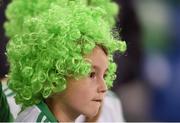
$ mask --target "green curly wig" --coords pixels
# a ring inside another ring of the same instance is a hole
[[[109,0],[54,0],[52,3],[52,0],[13,0],[7,8],[6,13],[8,20],[5,24],[6,32],[11,39],[7,46],[7,54],[10,65],[9,80],[9,87],[16,93],[15,100],[16,98],[16,103],[21,104],[25,107],[38,103],[42,100],[48,98],[51,94],[63,91],[66,87],[67,77],[73,77],[78,79],[89,74],[91,70],[91,64],[87,62],[84,58],[85,55],[91,52],[96,45],[102,45],[108,50],[109,64],[109,70],[106,79],[107,86],[111,87],[115,78],[116,65],[112,59],[113,52],[118,50],[123,53],[126,49],[126,43],[114,38],[113,39],[112,28],[115,22],[114,17],[118,11],[116,4],[115,4]]]

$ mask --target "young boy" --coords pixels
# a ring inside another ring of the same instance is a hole
[[[100,109],[107,87],[111,87],[116,67],[112,60],[112,53],[116,50],[125,51],[126,47],[125,43],[116,41],[110,33],[114,23],[113,17],[117,12],[117,5],[107,0],[89,0],[58,0],[51,2],[35,0],[27,5],[28,1],[20,0],[18,1],[13,1],[9,8],[7,10],[7,16],[9,20],[6,24],[7,34],[12,38],[7,47],[7,55],[10,63],[9,84],[10,87],[16,94],[15,98],[17,103],[22,105],[23,110],[18,117],[16,121],[21,122],[62,122],[73,121],[81,114],[82,114],[90,118],[95,116]],[[17,31],[14,31],[14,26],[17,26]],[[16,7],[16,11],[13,11],[13,6]]]

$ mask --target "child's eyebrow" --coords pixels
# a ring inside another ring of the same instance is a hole
[[[92,65],[92,68],[99,70],[101,69],[97,66],[95,65],[94,65]],[[106,68],[105,72],[109,71],[108,70],[108,68]]]

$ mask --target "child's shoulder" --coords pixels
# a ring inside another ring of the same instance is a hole
[[[27,108],[23,111],[19,113],[18,117],[16,118],[16,122],[35,122],[39,120],[40,118],[40,114],[41,115],[42,115],[41,109],[40,111],[36,105],[34,105],[32,106]],[[42,118],[41,119],[42,121],[43,116],[41,116]]]
[[[27,108],[19,114],[16,120],[16,122],[57,122],[56,118],[55,117],[52,112],[51,112],[46,104],[46,102],[45,104],[42,100],[39,104],[35,105],[32,106]]]

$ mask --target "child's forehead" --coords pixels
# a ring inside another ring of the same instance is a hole
[[[107,55],[101,47],[97,46],[95,46],[92,51],[93,52],[88,53],[90,54],[85,55],[85,58],[91,58],[95,57],[99,55],[109,57]]]
[[[101,69],[104,68],[102,69],[106,68],[107,70],[108,66],[108,62],[109,64],[108,57],[101,48],[97,46],[97,47],[94,48],[92,52],[85,57],[85,60],[91,64],[92,66],[92,68],[97,69]]]

